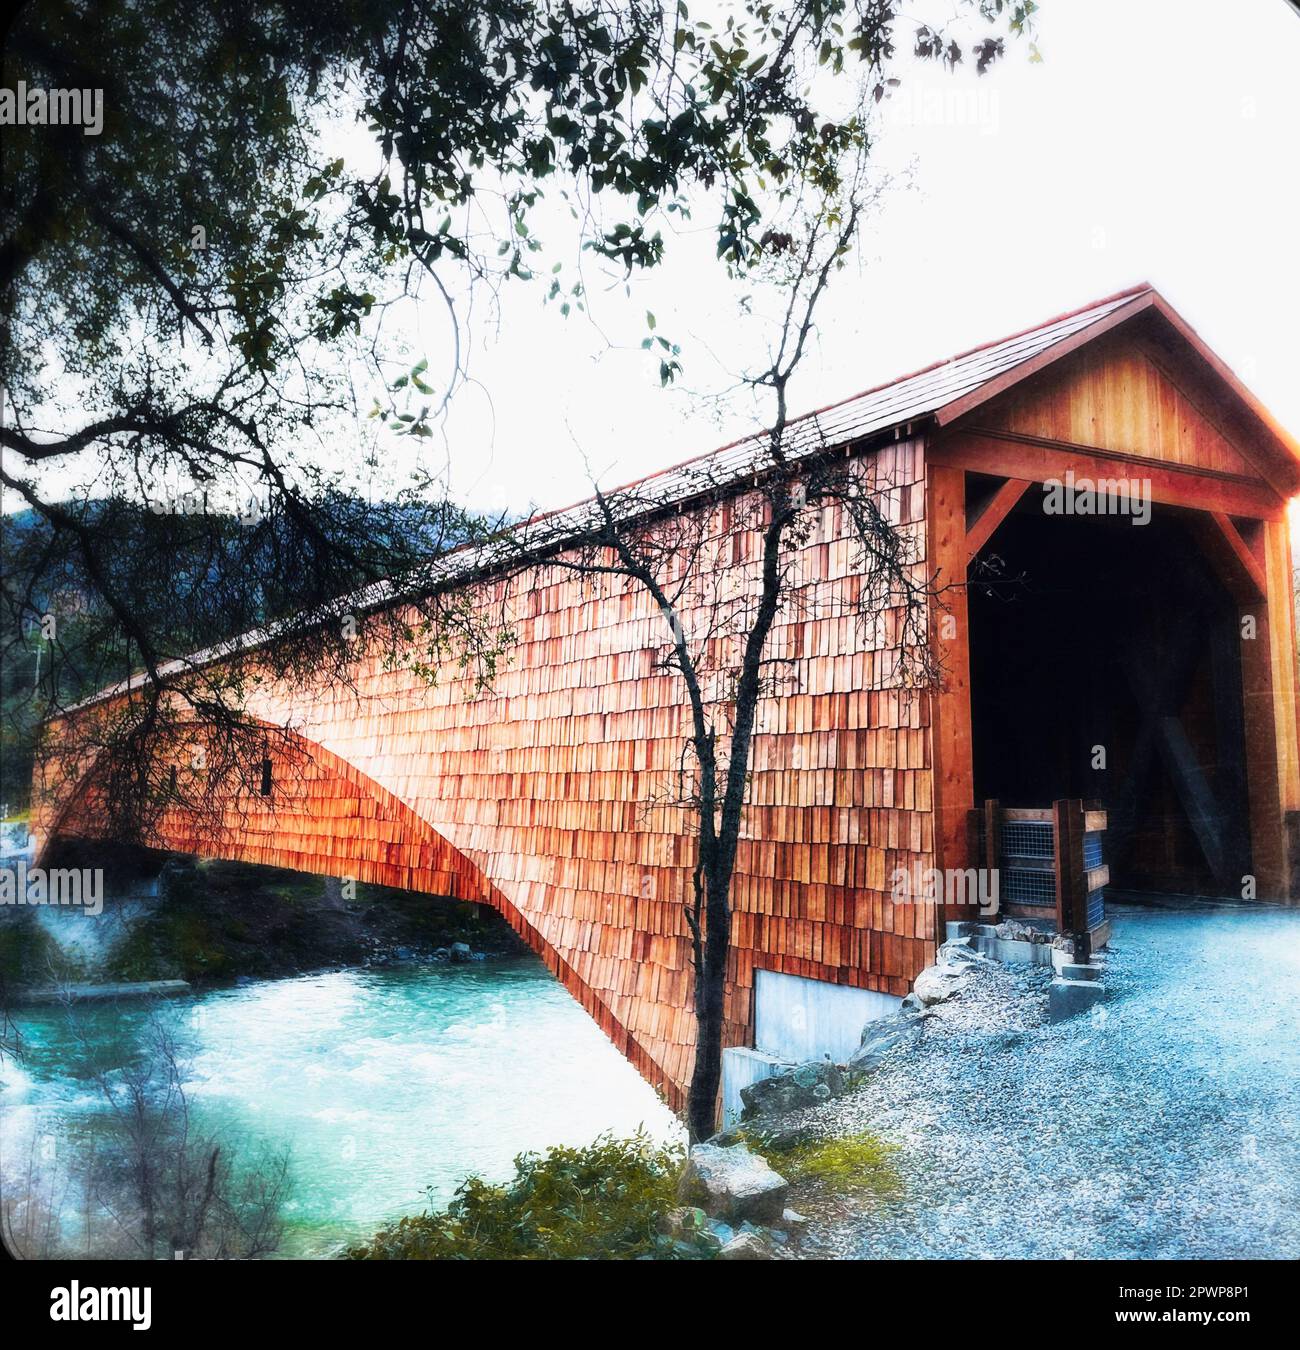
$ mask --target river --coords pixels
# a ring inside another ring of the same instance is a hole
[[[344,971],[252,983],[157,1005],[188,1047],[188,1093],[200,1127],[290,1148],[293,1182],[282,1255],[324,1256],[387,1219],[447,1200],[470,1172],[498,1181],[511,1175],[514,1155],[554,1144],[585,1144],[604,1131],[627,1135],[642,1126],[657,1140],[681,1137],[674,1117],[540,961],[530,956],[477,962]],[[11,1196],[33,1154],[53,1160],[83,1137],[105,1107],[85,1069],[90,1061],[112,1068],[140,1051],[150,1013],[139,1005],[79,1005],[74,1028],[64,1008],[24,1008],[17,1019],[23,1055],[0,1064],[0,1173]]]

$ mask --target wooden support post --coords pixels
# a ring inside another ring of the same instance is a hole
[[[1053,802],[1053,831],[1055,863],[1056,920],[1059,934],[1071,936],[1074,944],[1074,962],[1085,965],[1090,958],[1091,944],[1087,915],[1087,880],[1084,867],[1085,806],[1081,799],[1063,799]]]
[[[984,864],[988,884],[992,884],[993,878],[998,876],[1000,867],[1001,845],[1001,822],[1002,818],[1000,804],[997,799],[987,799],[983,806],[985,839]],[[1000,881],[999,880],[997,912],[1001,912]]]
[[[967,833],[967,814],[975,807],[972,758],[967,583],[965,472],[960,468],[927,466],[927,494],[928,566],[941,595],[932,606],[932,644],[941,668],[940,682],[932,702],[932,749],[935,790],[934,847],[938,869],[965,869],[971,865]],[[950,905],[937,916],[937,923],[977,918],[978,908],[970,905]]]

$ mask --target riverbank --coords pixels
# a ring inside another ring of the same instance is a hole
[[[180,979],[200,988],[243,979],[270,979],[333,970],[466,957],[490,958],[521,955],[527,946],[491,908],[358,882],[352,897],[344,897],[340,883],[291,871],[242,864],[169,858],[158,871],[116,866],[110,873],[103,914],[94,917],[69,910],[9,907],[0,917],[0,978],[8,989],[63,983],[145,982]]]

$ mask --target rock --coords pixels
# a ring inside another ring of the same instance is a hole
[[[785,1179],[775,1172],[762,1157],[753,1153],[743,1144],[724,1148],[705,1143],[692,1148],[678,1188],[678,1199],[684,1205],[701,1207],[713,1217],[735,1225],[745,1220],[766,1222],[779,1218],[783,1211],[789,1187]]]
[[[913,991],[921,1002],[927,1006],[946,1001],[965,986],[967,972],[964,966],[944,964],[927,967],[916,978]]]
[[[807,1217],[792,1209],[787,1208],[783,1211],[779,1226],[789,1231],[799,1231],[806,1227],[809,1221]]]
[[[449,957],[452,962],[467,962],[472,960],[473,954],[471,949],[468,944],[461,942],[454,942],[449,949]]]
[[[915,993],[910,993],[904,997],[900,1006],[900,1011],[919,1012],[923,1012],[925,1008],[925,1004],[919,999]]]
[[[921,1039],[923,1032],[923,1020],[914,1010],[910,1010],[868,1024],[864,1030],[861,1045],[851,1058],[848,1067],[853,1072],[869,1072],[877,1068],[886,1054],[898,1046],[914,1044]]]
[[[1019,940],[1034,943],[1047,943],[1052,941],[1052,936],[1028,924],[1018,922],[1014,920],[1007,920],[998,924],[994,930],[997,937],[1008,940]]]
[[[717,1259],[722,1260],[771,1260],[772,1256],[770,1245],[765,1238],[755,1233],[746,1232],[738,1234],[722,1247]]]
[[[696,1206],[678,1206],[660,1215],[656,1225],[659,1232],[670,1238],[678,1250],[685,1254],[699,1255],[704,1252],[717,1253],[736,1233],[731,1226],[710,1218],[703,1209]]]
[[[742,1120],[749,1121],[761,1116],[787,1114],[810,1107],[843,1095],[849,1086],[839,1067],[827,1061],[812,1061],[741,1088],[740,1093],[744,1106]]]
[[[434,961],[447,961],[450,957],[450,952],[448,948],[444,947],[436,948],[431,956]]]
[[[181,901],[197,893],[200,883],[197,859],[191,856],[172,854],[164,862],[159,873],[157,883],[157,895],[161,901]]]
[[[410,947],[400,946],[395,949],[394,954],[396,960],[405,962],[410,961],[414,958],[414,952]]]
[[[961,938],[945,942],[938,950],[938,960],[941,965],[963,966],[985,966],[990,964],[988,959],[970,945],[970,938]]]

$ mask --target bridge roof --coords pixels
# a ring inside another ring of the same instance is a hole
[[[860,441],[947,425],[1082,346],[1142,314],[1149,314],[1193,354],[1206,376],[1217,383],[1258,434],[1268,453],[1267,477],[1282,497],[1300,490],[1300,446],[1151,285],[1145,282],[1026,330],[973,348],[789,421],[782,447],[787,458],[794,461]],[[496,540],[463,546],[436,560],[416,585],[408,577],[375,584],[328,607],[321,619],[372,610],[494,570],[508,559],[556,550],[591,527],[600,500],[593,497],[565,508],[532,516]],[[741,482],[772,467],[769,432],[765,429],[611,491],[606,499],[621,498],[629,516],[698,496],[703,488]],[[163,677],[199,668],[270,643],[285,631],[278,624],[170,662],[159,669]],[[90,697],[84,707],[142,686],[144,674]]]
[[[784,439],[784,452],[792,459],[926,423],[944,426],[1084,345],[1143,313],[1151,314],[1194,352],[1208,375],[1226,384],[1229,397],[1246,413],[1280,462],[1287,492],[1300,491],[1300,442],[1290,435],[1149,283],[1142,283],[1036,326],[954,355],[790,421]],[[689,492],[702,466],[710,466],[710,477],[724,479],[729,471],[737,480],[770,463],[769,431],[763,430],[644,478],[627,487],[655,487],[656,495],[670,501]],[[534,519],[551,519],[589,505],[585,502]]]

